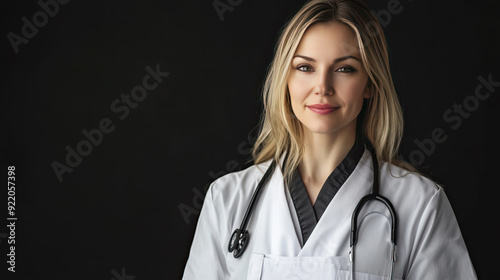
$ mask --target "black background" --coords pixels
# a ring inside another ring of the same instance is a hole
[[[232,1],[235,6],[220,17],[213,5],[216,1],[73,1],[66,4],[30,39],[15,52],[8,38],[9,31],[22,36],[23,16],[33,23],[33,15],[43,9],[34,1],[1,1],[1,59],[2,163],[4,183],[7,179],[7,166],[16,165],[16,273],[7,273],[7,189],[0,190],[1,214],[0,244],[2,279],[119,279],[118,274],[124,279],[180,279],[189,251],[204,190],[215,178],[246,166],[262,107],[259,97],[280,28],[302,5],[304,1]],[[443,114],[457,104],[472,100],[480,76],[500,82],[498,4],[494,1],[460,1],[400,0],[401,11],[384,20],[395,85],[403,107],[406,125],[402,153],[406,157],[419,149],[415,141],[430,138],[435,128],[442,128],[448,138],[426,155],[420,167],[431,177],[445,186],[479,278],[492,279],[496,272],[498,213],[493,195],[498,191],[498,156],[500,86],[460,121],[460,126],[444,119]],[[66,145],[76,149],[77,144],[86,139],[81,130],[97,129],[102,118],[109,118],[115,127],[76,167],[59,181],[51,165],[55,161],[65,165]],[[113,101],[142,83],[146,65],[155,68],[158,63],[162,72],[171,73],[123,120],[109,108]],[[376,13],[387,9],[388,1],[366,1]],[[180,209],[194,212],[183,215]]]

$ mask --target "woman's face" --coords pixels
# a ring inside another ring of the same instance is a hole
[[[314,24],[307,29],[300,43],[292,60],[292,67],[288,81],[288,86],[292,108],[295,115],[302,124],[304,129],[314,133],[338,133],[347,128],[355,129],[356,119],[361,110],[364,98],[370,97],[370,92],[367,87],[368,75],[362,64],[356,36],[348,26],[342,23],[333,22],[318,23]]]

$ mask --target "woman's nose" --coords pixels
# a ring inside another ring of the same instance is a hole
[[[318,72],[318,76],[316,80],[316,86],[315,93],[321,95],[333,95],[334,92],[332,75],[329,71],[323,70],[325,71]]]

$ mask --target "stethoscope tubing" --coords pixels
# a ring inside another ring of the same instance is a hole
[[[395,209],[389,199],[379,193],[379,166],[375,150],[368,140],[367,145],[366,145],[372,156],[373,168],[373,177],[372,192],[360,199],[353,212],[351,219],[350,246],[349,259],[351,263],[350,269],[351,275],[351,280],[354,279],[354,249],[358,239],[358,227],[357,223],[359,214],[368,201],[378,201],[384,204],[390,212],[391,220],[391,240],[392,246],[390,279],[393,279],[394,263],[396,259],[397,231],[397,217]],[[253,194],[246,211],[241,224],[232,234],[228,246],[228,251],[232,252],[234,257],[238,258],[242,255],[248,244],[250,235],[246,228],[255,204],[258,199],[262,189],[273,173],[276,166],[276,160],[273,160],[260,182],[258,184]]]
[[[249,240],[249,234],[246,228],[249,218],[253,210],[255,203],[260,195],[262,187],[267,183],[276,166],[276,162],[277,161],[273,160],[260,182],[258,184],[256,189],[253,194],[248,206],[241,224],[239,228],[238,228],[232,233],[230,241],[228,245],[228,251],[233,253],[234,258],[239,258],[243,253]]]

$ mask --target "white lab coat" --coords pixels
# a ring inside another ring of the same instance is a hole
[[[299,221],[288,190],[284,185],[282,170],[277,167],[259,197],[247,227],[250,234],[248,246],[241,257],[236,260],[228,250],[228,242],[234,230],[239,227],[255,188],[270,164],[271,160],[238,172],[228,174],[213,182],[206,195],[183,276],[183,280],[260,279],[316,279],[349,279],[349,235],[353,210],[362,197],[372,191],[373,167],[370,152],[366,150],[355,169],[331,201],[303,247]],[[388,198],[395,208],[399,224],[398,228],[397,259],[394,265],[394,279],[420,280],[445,279],[477,279],[453,211],[443,190],[429,179],[384,162],[380,162],[380,193]],[[388,211],[380,202],[368,202],[358,217],[359,239],[355,251],[355,279],[388,279],[390,272],[390,216]]]

